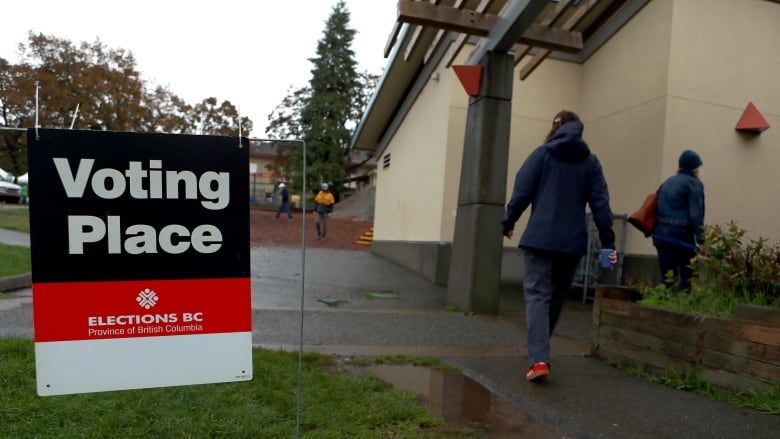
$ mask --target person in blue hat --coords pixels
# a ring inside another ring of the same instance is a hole
[[[652,237],[657,251],[661,277],[661,281],[668,287],[672,287],[676,278],[678,282],[678,288],[683,291],[690,291],[692,272],[692,262],[704,241],[704,222],[705,210],[704,187],[699,178],[700,169],[703,163],[699,155],[691,150],[684,150],[679,157],[677,174],[668,178],[659,188],[655,227]]]

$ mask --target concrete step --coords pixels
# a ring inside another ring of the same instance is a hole
[[[373,227],[369,229],[369,231],[364,233],[359,239],[356,243],[356,244],[360,245],[369,246],[372,244],[373,236]]]

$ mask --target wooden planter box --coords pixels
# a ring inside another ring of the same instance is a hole
[[[645,306],[633,302],[638,298],[637,292],[627,287],[604,286],[597,288],[593,311],[593,353],[600,358],[617,358],[659,369],[696,370],[700,377],[718,386],[743,390],[752,389],[780,384],[780,309],[751,306],[740,306],[732,319],[701,316]]]

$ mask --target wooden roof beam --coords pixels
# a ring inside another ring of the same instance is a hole
[[[439,29],[431,44],[430,44],[422,62],[426,65],[440,45],[444,37],[447,32],[443,29]],[[465,6],[465,0],[456,0],[453,6],[454,8],[461,9]]]
[[[454,61],[457,56],[464,46],[468,38],[468,34],[459,34],[449,49],[445,56],[444,63],[445,67],[450,67]],[[483,12],[488,9],[494,0],[482,0],[475,9],[474,11],[479,13]]]
[[[398,7],[398,21],[428,27],[432,27],[471,35],[486,36],[497,20],[496,15],[482,13],[474,10],[464,10],[444,5],[438,5],[410,0],[399,0]]]
[[[570,30],[577,26],[584,18],[590,10],[594,8],[601,0],[584,0],[579,8],[561,27],[562,30]],[[536,53],[536,55],[520,70],[519,77],[520,80],[525,80],[541,63],[553,51],[548,48],[545,48]]]
[[[500,14],[497,22],[488,36],[481,39],[467,59],[467,64],[477,64],[490,52],[503,53],[509,53],[518,40],[542,13],[549,4],[549,0],[509,0],[505,5]]]
[[[468,34],[458,34],[458,35],[449,48],[445,56],[444,62],[445,68],[449,68],[452,64],[457,56],[464,46],[468,38]]]
[[[530,46],[565,52],[578,53],[583,47],[582,34],[579,32],[574,32],[556,28],[550,28],[537,24],[532,24],[518,40],[519,43]]]
[[[538,23],[543,26],[550,26],[561,17],[572,4],[572,0],[562,0]],[[522,59],[526,55],[530,52],[532,46],[524,44],[516,44],[512,50],[514,53],[514,62],[516,66]]]
[[[400,0],[398,20],[423,27],[431,27],[478,36],[487,36],[500,17],[496,15],[467,10],[462,10],[447,6],[409,0]],[[560,51],[575,53],[582,49],[582,38],[581,33],[552,28],[532,22],[518,40],[518,42],[526,45]],[[407,48],[405,60],[409,57],[413,44],[420,35],[416,33],[413,40]]]
[[[384,49],[384,58],[388,58],[389,55],[392,49],[395,44],[403,23],[396,21]]]
[[[415,49],[424,30],[424,26],[418,25],[414,30],[414,32],[408,44],[407,45],[404,57],[404,61],[408,61]],[[437,7],[436,6],[439,0],[429,0],[429,6]],[[399,5],[399,21],[401,16],[400,9],[400,2]],[[426,3],[418,2],[421,4],[425,4]]]
[[[566,30],[570,30],[577,26],[593,8],[604,0],[583,0],[577,10],[561,27],[562,29]]]

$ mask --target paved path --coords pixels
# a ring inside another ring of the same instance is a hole
[[[9,245],[23,246],[30,247],[30,238],[29,234],[4,229],[0,228],[0,243],[8,244]]]
[[[463,373],[526,412],[529,420],[555,426],[555,438],[777,438],[780,431],[780,416],[762,415],[692,394],[667,388],[632,376],[588,356],[591,306],[581,304],[575,294],[567,304],[553,343],[552,379],[541,385],[527,383],[522,377],[526,364],[522,299],[519,287],[506,286],[501,293],[501,315],[488,317],[471,316],[445,311],[446,290],[393,263],[364,252],[311,249],[304,254],[300,249],[252,249],[252,295],[254,344],[296,350],[301,339],[306,350],[345,355],[405,354],[440,356],[460,368]],[[30,291],[26,289],[3,296],[12,298],[0,299],[0,336],[17,335],[32,338],[32,315]],[[0,231],[0,240],[20,238]],[[397,299],[371,298],[371,293],[381,298],[397,294]]]

